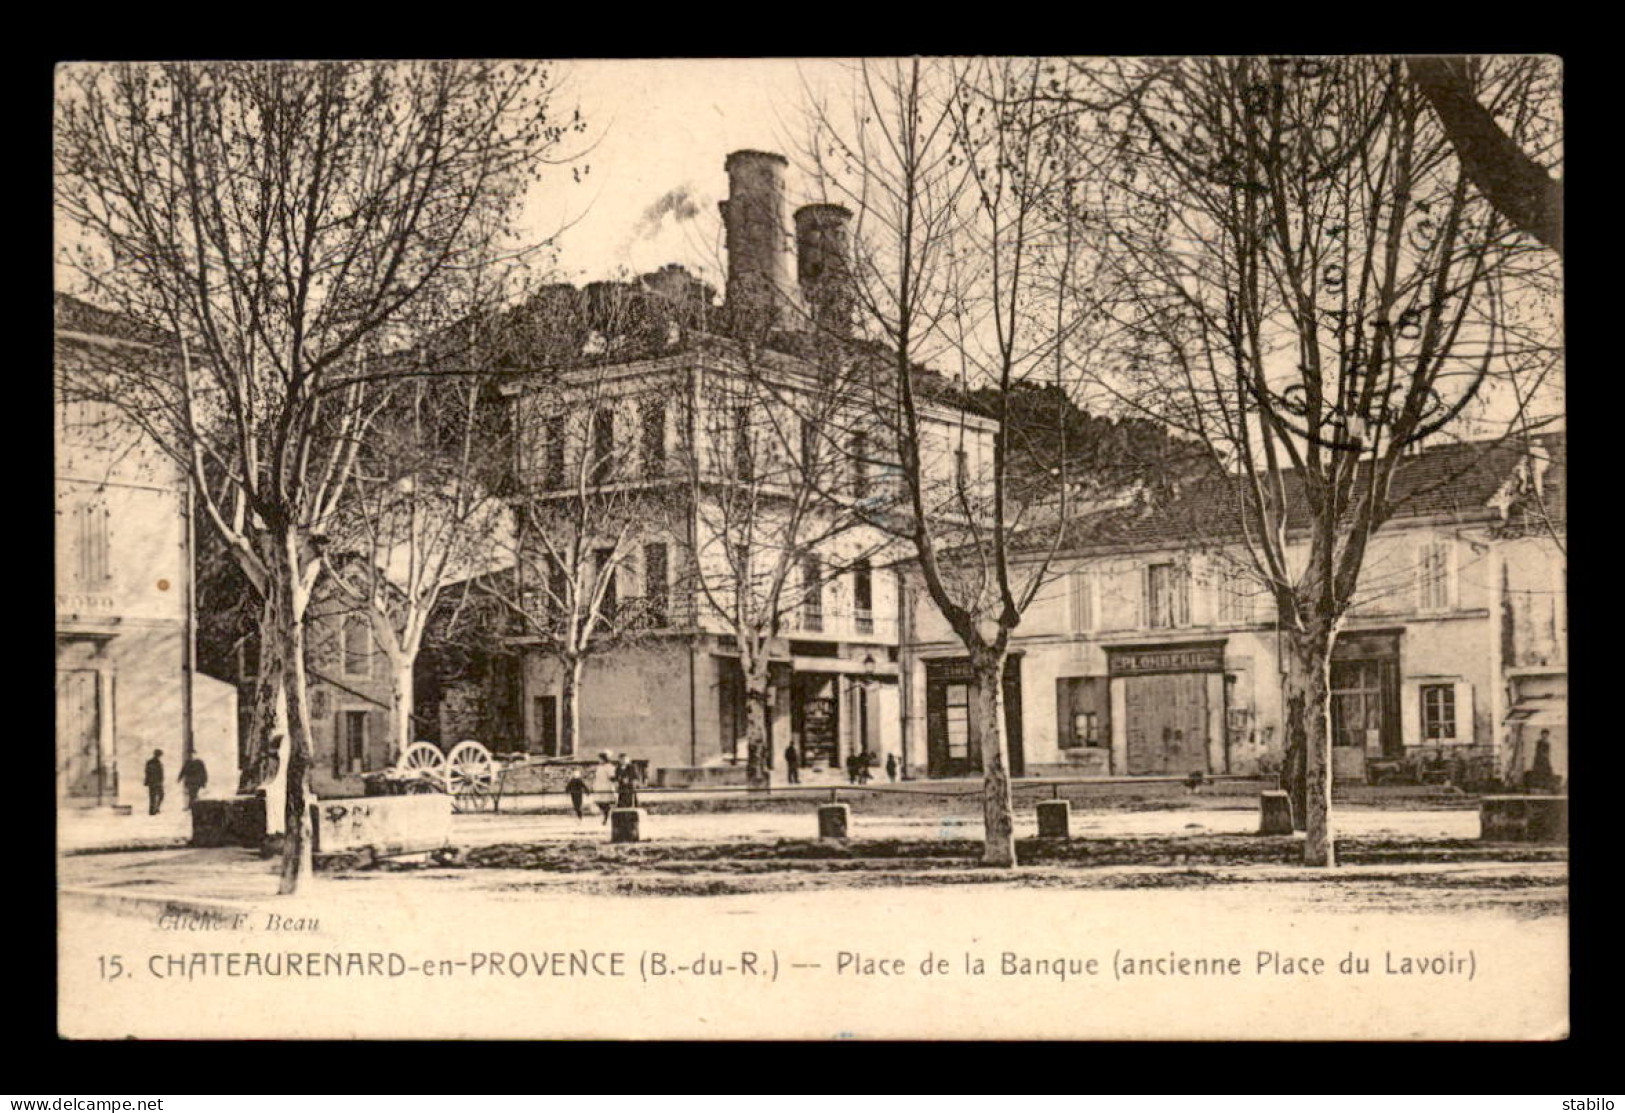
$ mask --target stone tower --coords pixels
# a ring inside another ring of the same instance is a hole
[[[726,307],[735,332],[744,335],[764,335],[770,332],[805,328],[807,315],[796,276],[795,239],[789,219],[785,177],[788,162],[782,155],[743,149],[729,154],[724,165],[729,177],[729,198],[719,204],[723,216],[728,264]]]
[[[840,204],[812,204],[801,207],[795,214],[798,272],[801,289],[814,325],[820,333],[840,338],[849,337],[852,327],[853,296],[848,226],[853,214]]]

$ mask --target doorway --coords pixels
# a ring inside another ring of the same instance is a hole
[[[101,726],[102,714],[97,671],[88,669],[58,670],[56,677],[56,716],[62,791],[67,797],[80,801],[100,801],[107,788],[101,748]]]
[[[1126,677],[1124,681],[1128,773],[1184,775],[1199,771],[1208,774],[1207,701],[1207,673],[1169,673]]]
[[[533,725],[536,741],[536,749],[544,756],[558,756],[558,698],[552,695],[533,696]]]

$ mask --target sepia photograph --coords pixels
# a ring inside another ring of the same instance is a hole
[[[55,67],[53,103],[57,1032],[64,1039],[1091,1040],[1563,1040],[1570,1034],[1568,660],[1562,58],[1511,55],[73,61]]]

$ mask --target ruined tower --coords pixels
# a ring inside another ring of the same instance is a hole
[[[764,335],[769,332],[805,328],[807,312],[797,283],[794,234],[789,221],[785,177],[788,161],[780,154],[742,149],[729,155],[724,164],[729,177],[729,198],[719,204],[724,221],[728,268],[725,304],[735,332],[744,335]]]
[[[840,338],[849,337],[852,328],[853,294],[848,226],[852,216],[848,209],[838,204],[812,204],[801,207],[795,214],[798,272],[802,293],[815,327],[820,333]]]

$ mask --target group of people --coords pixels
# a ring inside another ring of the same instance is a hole
[[[145,765],[144,782],[149,798],[149,815],[159,815],[165,795],[165,773],[162,760],[164,752],[156,749]],[[202,759],[195,754],[182,765],[178,780],[185,788],[188,811],[192,808],[208,779],[207,768]]]
[[[634,808],[638,807],[637,786],[642,782],[642,774],[638,764],[630,760],[624,751],[617,758],[606,752],[600,752],[598,763],[591,769],[591,784],[579,773],[574,774],[566,784],[566,790],[578,820],[584,819],[586,798],[590,792],[601,813],[603,823],[607,825],[611,811],[617,808]]]
[[[857,784],[867,783],[872,777],[871,769],[877,762],[877,756],[867,752],[851,753],[845,760],[845,767],[850,783]],[[788,784],[800,784],[801,756],[793,743],[786,747],[783,754]],[[896,754],[889,754],[884,764],[889,780],[896,783],[899,769]]]

